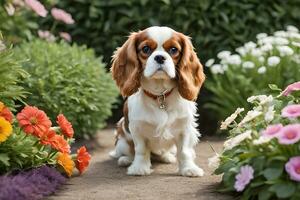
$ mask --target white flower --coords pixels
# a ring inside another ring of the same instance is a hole
[[[300,34],[295,32],[288,32],[288,37],[291,38],[296,39],[300,39]]]
[[[298,28],[294,26],[290,25],[288,25],[286,29],[287,29],[288,32],[295,32],[295,33],[299,32]]]
[[[292,58],[292,60],[298,64],[300,64],[300,55],[294,55]]]
[[[258,58],[259,62],[263,63],[265,60],[266,59],[262,56],[261,56]]]
[[[294,53],[293,49],[288,46],[277,46],[277,48],[279,52],[281,57],[285,56],[289,56],[293,54]]]
[[[260,66],[262,67],[258,68],[257,72],[260,74],[264,74],[266,71],[266,67],[264,66]]]
[[[213,59],[209,59],[205,64],[206,67],[211,67],[214,63],[215,60]]]
[[[210,68],[212,73],[215,74],[224,74],[224,70],[222,66],[219,64],[215,64],[210,67],[212,68]]]
[[[239,55],[235,54],[234,54],[228,57],[228,64],[235,65],[240,65],[242,61],[241,62],[241,57]]]
[[[257,45],[257,44],[251,41],[249,43],[248,41],[245,45],[244,43],[244,48],[247,50],[251,50],[255,48]]]
[[[260,33],[256,35],[256,38],[259,40],[268,36],[267,35],[266,33]]]
[[[243,141],[246,139],[251,139],[252,130],[251,132],[251,130],[247,130],[247,131],[232,138],[231,138],[228,140],[224,142],[224,151],[229,150],[238,145]]]
[[[13,16],[15,12],[15,7],[10,3],[8,3],[8,4],[4,6],[4,7],[6,11],[9,16]]]
[[[218,168],[220,164],[220,156],[217,152],[216,155],[215,155],[212,157],[208,158],[208,165],[210,168],[214,169],[214,170]]]
[[[269,66],[275,66],[279,64],[280,62],[280,58],[276,56],[272,56],[270,57],[269,57],[267,61]]]
[[[253,141],[254,146],[255,145],[259,145],[267,143],[273,138],[270,137],[260,136],[258,139],[254,140]]]
[[[260,49],[256,48],[251,50],[251,55],[257,57],[261,56],[262,55],[262,51]]]
[[[240,47],[236,49],[236,50],[239,54],[243,56],[246,55],[247,52],[245,48],[244,47]]]
[[[265,44],[260,47],[261,51],[266,52],[273,50],[273,48],[272,44],[268,43],[266,44]]]
[[[219,59],[225,59],[231,55],[231,52],[229,51],[222,51],[218,53],[217,56]]]
[[[244,108],[237,108],[236,111],[227,118],[226,117],[225,121],[222,122],[221,125],[220,129],[223,130],[227,129],[227,128],[236,118],[240,113],[244,111]]]
[[[248,68],[246,69],[253,68],[255,67],[255,64],[254,63],[250,61],[247,61],[242,64],[243,68]]]
[[[300,47],[300,42],[294,42],[293,40],[292,45],[296,47]]]
[[[6,49],[6,47],[4,43],[2,43],[4,42],[0,40],[0,52]]]
[[[268,36],[266,37],[265,37],[259,40],[258,43],[258,44],[262,45],[267,44],[272,44],[274,41],[274,37],[272,36]]]
[[[275,111],[274,110],[274,106],[269,106],[268,110],[266,111],[268,112],[266,112],[264,117],[267,122],[271,122],[274,118]]]
[[[248,111],[246,116],[244,118],[238,125],[238,127],[239,127],[248,122],[251,121],[262,114],[262,112],[260,111],[255,110],[251,110],[249,111]]]
[[[266,96],[268,95],[255,95],[257,96],[252,96],[247,99],[247,102],[252,103],[257,100],[259,103],[259,105],[263,105],[267,103],[271,103],[273,100],[273,99],[272,95]]]
[[[287,37],[287,33],[285,31],[281,30],[279,31],[277,31],[273,34],[277,37]]]
[[[275,37],[273,43],[273,44],[280,45],[288,45],[289,44],[289,40],[285,39],[287,38],[279,37]]]

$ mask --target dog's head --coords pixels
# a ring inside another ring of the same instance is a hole
[[[196,100],[200,88],[205,79],[202,66],[196,54],[189,38],[183,34],[175,31],[167,27],[160,27],[154,26],[141,31],[132,33],[122,47],[118,48],[113,57],[112,67],[111,69],[113,77],[117,84],[123,96],[129,96],[136,92],[141,85],[141,78],[143,77],[150,79],[172,79],[176,80],[179,93],[184,98],[188,100]]]

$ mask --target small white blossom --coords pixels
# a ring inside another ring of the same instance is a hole
[[[269,106],[268,110],[266,111],[268,112],[266,112],[264,117],[267,122],[271,122],[274,118],[275,111],[274,110],[274,106]]]
[[[241,57],[239,55],[235,54],[234,54],[228,57],[228,64],[235,65],[240,65],[242,61],[241,62]]]
[[[275,66],[279,64],[280,62],[280,58],[276,56],[272,56],[268,58],[267,62],[269,66]]]
[[[261,56],[258,58],[259,62],[263,63],[265,60],[266,59],[262,56]]]
[[[4,42],[0,40],[0,52],[6,49],[6,47],[4,43],[2,43]]]
[[[267,143],[273,138],[270,137],[261,136],[257,139],[253,140],[253,144],[255,145],[259,145]]]
[[[291,38],[296,39],[300,39],[300,34],[295,32],[288,32],[288,37]]]
[[[236,49],[236,53],[237,52],[242,56],[246,55],[247,53],[246,49],[244,47],[240,47]]]
[[[229,150],[238,145],[243,141],[246,139],[251,139],[252,135],[251,137],[252,132],[251,130],[247,130],[247,131],[232,138],[231,138],[228,140],[224,142],[224,151]]]
[[[294,55],[292,58],[292,60],[298,64],[300,64],[300,55]]]
[[[220,129],[222,130],[226,130],[229,125],[235,120],[240,113],[244,111],[244,108],[237,108],[236,111],[227,118],[226,117],[225,121],[222,122],[221,125]]]
[[[266,67],[264,66],[262,66],[258,68],[257,72],[260,74],[264,74],[266,71]]]
[[[209,59],[205,64],[206,67],[210,67],[214,64],[215,60],[213,59]]]
[[[258,48],[253,49],[251,51],[251,55],[257,57],[261,56],[262,55],[262,51]]]
[[[244,48],[248,51],[254,49],[257,45],[257,44],[251,41],[249,42],[247,42],[244,46]]]
[[[243,68],[247,68],[248,69],[256,67],[255,66],[255,64],[254,63],[250,61],[247,61],[242,64]]]
[[[252,103],[257,100],[258,101],[259,105],[263,105],[267,103],[271,103],[273,100],[273,96],[271,95],[255,95],[257,96],[252,96],[247,99],[247,102]]]
[[[298,28],[294,26],[290,25],[288,25],[286,29],[287,29],[288,32],[295,32],[295,33],[299,32]]]
[[[268,36],[266,33],[260,33],[256,35],[256,38],[259,40],[264,38]]]
[[[292,45],[296,47],[300,47],[300,42],[296,42],[294,41],[293,40]]]
[[[8,4],[4,6],[4,7],[6,11],[9,16],[13,16],[15,12],[15,6],[14,8],[13,4],[9,3]]]
[[[265,44],[260,47],[261,51],[266,52],[273,50],[273,48],[272,44],[268,43],[266,44]]]
[[[285,56],[289,56],[293,54],[294,53],[293,49],[288,46],[277,46],[277,48],[279,52],[281,57]]]
[[[238,127],[239,127],[248,122],[251,121],[262,114],[262,112],[260,111],[254,110],[250,110],[244,118],[238,125]]]
[[[220,164],[220,156],[217,152],[216,155],[215,155],[212,157],[208,158],[208,165],[210,168],[214,169],[214,170],[218,168]]]
[[[287,38],[279,37],[275,37],[273,43],[273,44],[280,45],[288,45],[289,44],[289,40],[285,39]]]
[[[222,51],[218,53],[217,56],[219,59],[225,59],[231,55],[231,52],[229,51]]]
[[[277,37],[287,37],[287,32],[286,32],[282,30],[278,31],[277,31],[273,34]]]
[[[259,40],[258,43],[258,44],[262,45],[267,44],[273,44],[274,40],[274,36],[269,36],[265,37]]]
[[[210,67],[212,68],[210,68],[212,73],[215,74],[224,74],[224,70],[222,66],[220,65],[222,64],[215,64]]]

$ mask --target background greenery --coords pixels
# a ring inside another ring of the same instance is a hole
[[[112,105],[116,102],[117,90],[110,76],[105,70],[105,66],[100,58],[95,57],[93,49],[88,49],[84,46],[70,45],[64,42],[51,43],[40,40],[33,40],[35,41],[23,43],[19,46],[15,48],[14,59],[28,59],[22,64],[24,68],[31,76],[23,82],[24,89],[31,93],[26,100],[27,104],[36,106],[45,111],[52,120],[55,121],[57,114],[62,113],[71,121],[75,130],[76,137],[80,137],[95,134],[97,130],[105,125],[105,121],[111,114]]]
[[[58,6],[66,10],[71,13],[76,22],[76,26],[65,27],[71,33],[75,41],[89,46],[95,48],[97,53],[104,56],[104,60],[108,63],[115,48],[121,45],[126,40],[126,36],[132,31],[136,31],[154,25],[162,25],[169,26],[192,37],[196,48],[200,57],[204,61],[208,58],[215,56],[216,52],[225,49],[231,50],[246,41],[254,39],[256,34],[260,32],[265,32],[270,33],[275,30],[282,29],[283,25],[300,23],[300,14],[299,10],[300,4],[300,0],[291,0],[287,1],[277,0],[220,0],[216,1],[206,0],[118,0],[112,0],[108,1],[104,0],[74,0],[70,1],[57,1]]]

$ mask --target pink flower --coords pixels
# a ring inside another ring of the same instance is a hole
[[[286,172],[290,175],[290,179],[295,181],[300,182],[300,156],[296,156],[298,157],[293,157],[289,159],[289,161],[285,164],[285,168]]]
[[[61,32],[59,33],[60,37],[69,42],[73,41],[72,40],[70,34],[66,32]]]
[[[281,129],[277,137],[280,144],[284,144],[288,145],[289,144],[293,144],[299,141],[300,139],[300,124],[291,124],[286,126]]]
[[[55,36],[51,33],[48,31],[46,31],[38,30],[38,35],[41,39],[45,39],[46,41],[51,42],[55,41]]]
[[[300,116],[300,104],[295,104],[293,105],[289,105],[282,109],[282,111],[281,115],[284,117],[291,118],[295,118]]]
[[[285,96],[286,96],[290,94],[292,92],[300,90],[300,81],[298,82],[296,82],[287,86],[285,90],[281,93]]]
[[[253,175],[254,173],[254,169],[249,165],[245,165],[240,168],[240,172],[235,176],[236,181],[234,187],[236,190],[236,191],[240,192],[244,190],[245,188],[250,182],[254,177]]]
[[[34,0],[25,0],[26,5],[29,7],[36,13],[40,16],[42,17],[46,17],[46,16],[48,12],[45,8],[44,5],[39,2],[40,1]]]
[[[270,137],[272,138],[277,136],[277,135],[283,127],[283,125],[281,124],[275,124],[273,125],[269,125],[263,132],[262,130],[262,135],[266,137]]]
[[[52,8],[51,11],[52,16],[57,20],[60,21],[64,22],[66,24],[74,24],[74,21],[71,15],[63,10],[61,9],[56,8]]]

